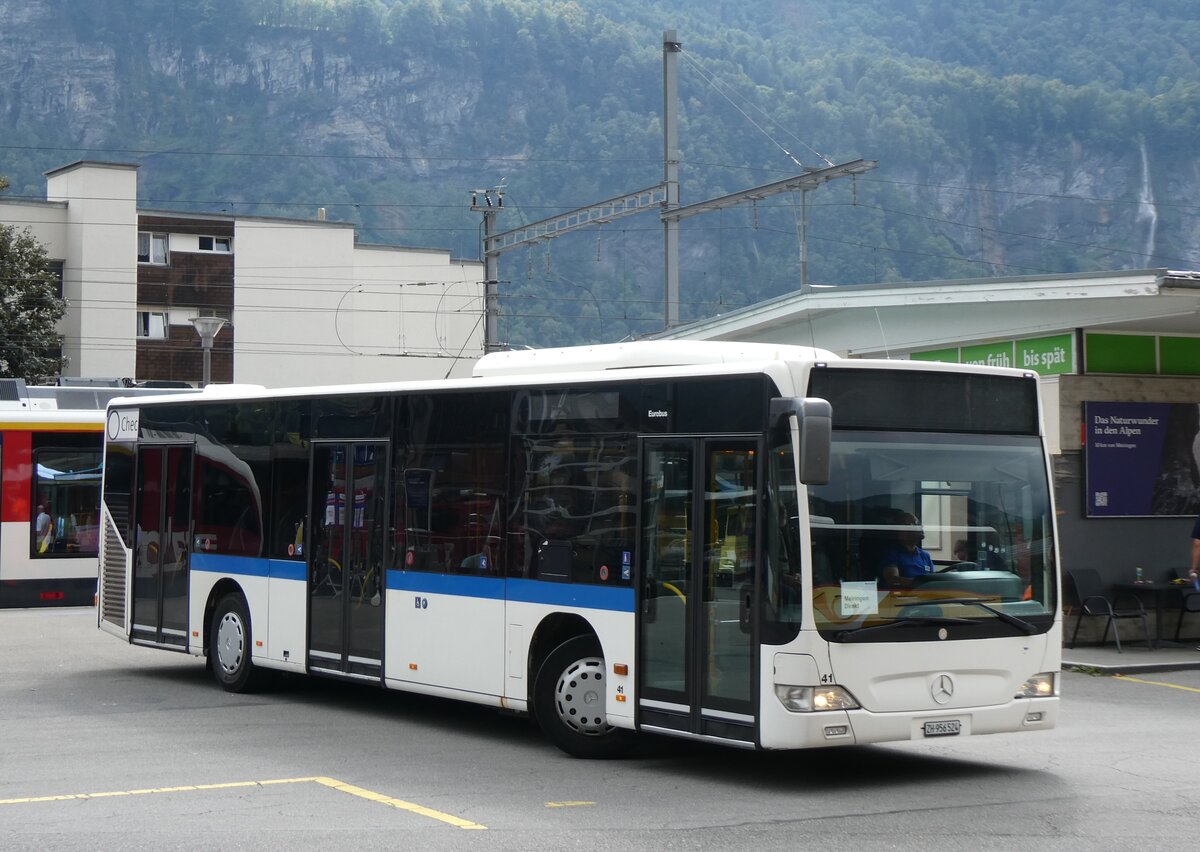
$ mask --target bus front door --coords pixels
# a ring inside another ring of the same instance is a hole
[[[384,548],[387,536],[388,446],[385,442],[314,442],[313,446],[308,554],[309,604],[309,641],[308,664],[310,670],[373,679],[382,679],[385,578]]]
[[[193,447],[189,445],[139,446],[137,457],[136,523],[132,601],[131,641],[186,649],[188,642],[188,582],[189,578]]]
[[[644,440],[641,453],[642,485],[639,610],[639,726],[649,729],[662,729],[744,742],[755,742],[755,688],[757,680],[753,630],[755,532],[758,511],[759,443],[756,439],[657,438]]]

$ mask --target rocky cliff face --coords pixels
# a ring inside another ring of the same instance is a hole
[[[12,195],[43,192],[41,172],[80,157],[142,161],[142,179],[156,200],[226,198],[247,206],[255,201],[339,197],[348,213],[387,241],[446,246],[450,213],[434,210],[460,204],[464,191],[512,175],[520,179],[526,202],[561,209],[645,185],[647,167],[598,182],[596,197],[559,197],[539,181],[545,163],[556,156],[553,132],[603,140],[618,152],[621,127],[591,128],[584,109],[559,117],[553,131],[529,118],[556,91],[573,86],[569,68],[546,69],[539,83],[503,79],[504,63],[469,44],[453,51],[396,48],[363,51],[325,32],[280,26],[255,26],[217,43],[189,43],[167,28],[138,32],[134,20],[117,22],[101,38],[81,29],[65,0],[0,0],[0,118],[5,128],[0,171],[13,179]],[[1127,140],[1101,143],[1050,137],[991,137],[984,149],[921,161],[903,146],[865,153],[881,163],[860,185],[885,212],[877,233],[859,236],[853,219],[819,211],[814,233],[838,233],[843,258],[821,267],[821,253],[814,255],[813,279],[851,284],[872,280],[869,265],[843,262],[874,244],[889,240],[889,262],[875,267],[876,280],[1049,273],[1102,268],[1200,267],[1200,217],[1179,201],[1200,195],[1200,160],[1163,162],[1163,147],[1131,125]],[[290,153],[308,158],[274,170],[262,161],[221,175],[211,161],[159,158],[154,152]],[[602,258],[606,272],[636,279],[647,296],[659,290],[657,244],[643,239],[644,263]],[[712,269],[729,246],[709,241],[683,246],[683,256],[697,268]],[[789,274],[752,292],[760,299],[790,287]],[[388,209],[383,203],[417,195],[429,208]],[[692,151],[719,149],[722,140],[683,138]],[[473,234],[451,247],[468,257],[477,254],[477,237]],[[455,227],[464,232],[478,223],[455,210]],[[689,201],[706,197],[699,183],[686,189]],[[795,243],[787,247],[780,267],[795,263]],[[752,245],[742,253],[755,265],[760,246]],[[758,237],[732,234],[726,239],[752,242]],[[606,57],[582,57],[601,69]],[[654,114],[642,117],[644,127],[658,121]]]

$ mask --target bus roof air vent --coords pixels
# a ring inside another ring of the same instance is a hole
[[[28,395],[24,380],[16,378],[0,378],[0,410],[24,410],[29,408]]]

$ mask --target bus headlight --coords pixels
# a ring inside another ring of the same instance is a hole
[[[1057,673],[1041,673],[1027,679],[1022,685],[1016,697],[1021,698],[1052,697],[1057,695]]]
[[[821,711],[854,709],[860,706],[850,693],[840,686],[824,686],[820,687],[784,685],[776,684],[775,691],[779,700],[790,712],[816,712]]]

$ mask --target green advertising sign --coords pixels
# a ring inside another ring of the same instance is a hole
[[[1121,334],[1087,333],[1084,344],[1087,371],[1100,373],[1195,376],[1200,375],[1200,336],[1184,337]],[[1005,367],[1032,370],[1043,376],[1070,374],[1077,372],[1074,335],[1069,333],[1050,336],[910,353],[911,360],[946,362]]]
[[[1067,333],[1039,338],[1003,341],[978,345],[910,353],[911,360],[934,361],[1015,368],[1032,370],[1041,375],[1057,375],[1075,372],[1074,347],[1074,335]]]
[[[914,352],[909,355],[911,360],[943,362],[955,363],[959,363],[959,349],[956,347],[952,348],[928,351],[922,352]]]
[[[1086,368],[1089,373],[1141,374],[1152,375],[1157,372],[1157,341],[1153,335],[1128,335],[1088,333],[1085,338],[1086,356]]]
[[[1191,376],[1200,375],[1200,337],[1164,337],[1159,338],[1160,373],[1166,375],[1187,375]]]
[[[1014,366],[1014,345],[1012,340],[987,344],[961,347],[961,363],[968,364],[1010,368]]]
[[[1074,373],[1074,338],[1071,333],[1053,336],[1015,341],[1016,357],[1015,366],[1025,369],[1031,369],[1043,376]]]

